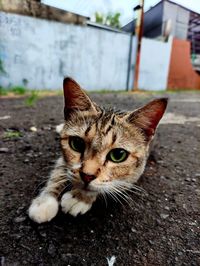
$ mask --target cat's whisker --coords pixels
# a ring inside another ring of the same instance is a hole
[[[120,190],[119,191],[116,187],[112,186],[108,189],[110,190],[117,196],[124,200],[124,201],[128,203],[127,196],[125,196]]]
[[[113,191],[109,190],[108,189],[107,193],[115,202],[119,202],[123,207],[124,205],[124,203],[117,197]]]
[[[102,196],[105,202],[106,207],[107,209],[107,201],[105,192],[101,191],[103,192],[98,195]]]
[[[118,184],[116,185],[123,189],[132,193],[134,193],[133,189],[134,190],[138,191],[146,195],[148,195],[147,191],[143,188],[134,184],[131,184],[123,181],[123,182],[116,183]]]
[[[131,207],[130,202],[132,200],[130,197],[123,193],[119,190],[115,188],[113,188],[114,191],[117,196],[121,198]],[[130,201],[128,201],[129,199]]]
[[[128,189],[121,187],[122,190],[127,191],[127,193],[129,193],[139,196],[144,196],[148,195],[148,194],[141,190],[135,189],[134,191],[134,188],[130,189]]]

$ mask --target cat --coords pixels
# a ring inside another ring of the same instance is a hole
[[[65,123],[60,129],[60,136],[62,155],[57,161],[54,169],[51,173],[48,182],[41,192],[32,202],[28,211],[29,217],[37,223],[41,223],[49,221],[56,216],[59,208],[59,200],[63,212],[76,216],[80,214],[84,214],[90,210],[98,195],[106,196],[110,194],[114,197],[120,197],[124,191],[130,190],[134,183],[136,183],[144,170],[148,155],[149,147],[155,133],[156,128],[165,111],[167,104],[167,98],[155,99],[143,107],[135,110],[123,112],[111,110],[106,110],[100,107],[93,102],[73,79],[68,77],[64,79],[63,85],[65,104],[64,111]],[[71,190],[62,194],[67,185],[71,185]]]

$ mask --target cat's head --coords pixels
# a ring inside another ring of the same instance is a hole
[[[64,81],[64,87],[65,107],[64,111],[65,117],[65,124],[61,134],[61,145],[66,165],[71,172],[72,183],[78,187],[87,191],[91,191],[103,193],[111,191],[116,192],[121,189],[129,187],[138,180],[144,169],[148,153],[149,145],[152,139],[158,124],[163,115],[167,105],[167,98],[154,100],[143,107],[134,111],[126,112],[120,112],[112,110],[106,110],[101,108],[94,103],[90,99],[75,81],[68,77]]]

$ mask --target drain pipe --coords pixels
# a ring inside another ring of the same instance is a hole
[[[128,59],[128,63],[127,76],[126,87],[126,91],[130,90],[129,89],[130,74],[131,66],[132,51],[133,35],[133,31],[130,35],[129,50]]]

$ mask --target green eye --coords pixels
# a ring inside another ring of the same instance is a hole
[[[115,163],[119,163],[125,161],[127,158],[129,154],[127,151],[121,148],[117,148],[112,150],[108,153],[107,158],[107,160],[109,160]]]
[[[77,152],[82,153],[84,152],[85,148],[85,143],[83,139],[79,137],[73,136],[69,138],[69,144],[72,149]]]

